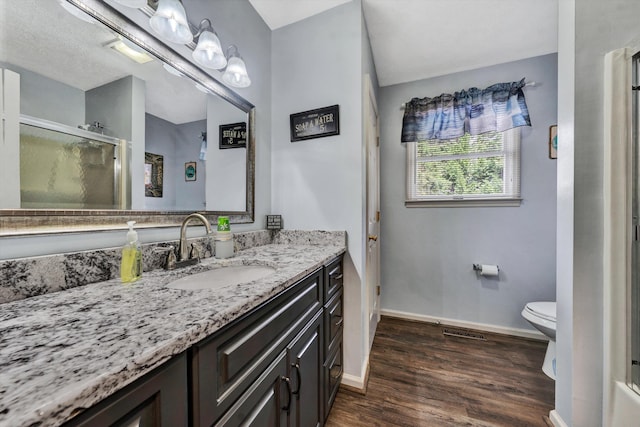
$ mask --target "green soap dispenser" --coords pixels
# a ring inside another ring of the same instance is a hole
[[[128,221],[127,223],[129,230],[127,233],[127,243],[123,248],[120,269],[121,281],[124,283],[131,283],[141,278],[142,274],[142,257],[141,246],[139,242],[137,233],[133,227],[136,221]]]

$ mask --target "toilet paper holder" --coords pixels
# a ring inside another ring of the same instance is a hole
[[[473,270],[481,273],[483,269],[482,266],[482,264],[473,264]],[[496,265],[496,268],[499,272],[499,266]]]

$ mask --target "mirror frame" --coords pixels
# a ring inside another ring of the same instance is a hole
[[[198,211],[215,224],[218,216],[224,215],[229,217],[231,224],[254,223],[255,206],[255,106],[246,100],[139,26],[126,16],[100,0],[66,0],[110,29],[135,43],[159,60],[170,65],[195,82],[199,83],[211,92],[247,113],[248,129],[246,164],[246,204],[245,211]],[[23,209],[0,209],[0,237],[11,236],[109,230],[126,228],[123,223],[131,220],[136,221],[136,228],[176,227],[180,225],[185,216],[194,211],[109,210]],[[148,5],[142,12],[149,15],[154,12]]]

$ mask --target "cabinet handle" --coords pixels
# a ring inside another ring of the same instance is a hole
[[[292,400],[292,396],[291,383],[289,378],[287,377],[282,376],[280,381],[284,381],[287,387],[288,399],[287,405],[282,407],[281,409],[287,411],[287,414],[289,414]]]
[[[291,365],[294,369],[295,367],[297,378],[297,383],[298,385],[297,390],[292,392],[293,395],[299,395],[299,394],[301,387],[301,382],[302,380],[300,370],[300,366],[298,363],[294,363]]]
[[[331,277],[334,280],[339,280],[343,278],[343,274],[342,273]]]
[[[339,319],[335,324],[336,327],[340,327],[343,323],[344,320],[343,317],[339,316],[336,316],[340,318]]]

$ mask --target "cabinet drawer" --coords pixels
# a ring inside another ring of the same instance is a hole
[[[318,270],[260,308],[209,338],[193,347],[191,371],[192,381],[194,425],[199,426],[210,426],[237,400],[271,363],[274,355],[285,349],[287,345],[301,329],[321,308],[321,285],[322,277],[321,270]]]
[[[283,351],[276,358],[259,377],[220,420],[214,427],[233,427],[237,426],[252,427],[287,427],[287,418],[286,405],[291,405],[290,385],[283,387],[284,382],[288,380],[287,373],[286,355]]]
[[[338,392],[343,372],[343,368],[342,357],[343,353],[342,348],[342,339],[336,345],[334,352],[329,355],[324,365],[324,369],[325,399],[324,398],[325,406],[324,410],[325,414],[325,420],[328,415]]]
[[[342,338],[343,324],[343,306],[342,289],[340,289],[336,295],[334,295],[330,302],[326,304],[324,312],[324,331],[325,346],[326,350],[325,355],[329,354],[334,350],[337,343]]]
[[[326,266],[325,270],[324,303],[327,303],[332,296],[342,288],[343,284],[343,270],[342,255],[332,261]]]

